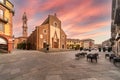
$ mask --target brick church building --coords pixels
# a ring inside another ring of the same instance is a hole
[[[48,15],[48,16],[44,22],[39,26],[36,26],[36,28],[31,34],[28,38],[27,43],[29,44],[28,48],[29,46],[29,49],[40,50],[45,48],[49,46],[49,49],[66,49],[66,37],[67,37],[65,33],[61,27],[61,21],[57,18],[56,14],[52,15]]]

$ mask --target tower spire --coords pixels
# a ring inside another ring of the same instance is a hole
[[[27,18],[26,13],[25,11],[22,17],[23,25],[22,29],[23,27],[23,37],[27,37],[27,27],[28,29],[27,24]]]

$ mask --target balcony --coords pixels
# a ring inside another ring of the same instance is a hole
[[[6,24],[7,22],[8,24],[8,18],[0,18],[0,21]]]
[[[120,38],[120,34],[117,34],[116,39],[117,42]]]

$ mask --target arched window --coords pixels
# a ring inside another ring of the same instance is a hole
[[[3,10],[0,9],[0,18],[3,19],[4,14]]]
[[[0,44],[7,44],[7,41],[3,38],[0,37]]]

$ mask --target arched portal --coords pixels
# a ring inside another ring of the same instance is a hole
[[[5,38],[1,37],[0,38],[0,52],[3,52],[8,51],[8,42]]]

